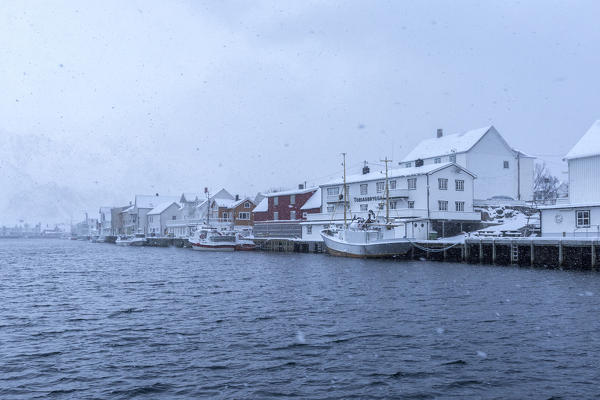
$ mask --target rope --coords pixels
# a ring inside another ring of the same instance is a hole
[[[409,239],[407,239],[413,246],[419,249],[429,253],[437,253],[446,251],[463,243],[458,242],[447,247],[439,249],[437,248],[429,248],[419,245],[415,242],[414,242]]]

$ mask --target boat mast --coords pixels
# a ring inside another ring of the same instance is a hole
[[[388,172],[388,163],[392,161],[393,160],[388,160],[386,155],[386,157],[384,160],[380,160],[381,162],[385,162],[385,183],[386,203],[386,223],[389,223],[389,193]]]
[[[207,195],[207,225],[211,224],[210,223],[210,195],[209,191],[207,187],[205,187],[205,192]]]
[[[344,227],[347,228],[347,195],[346,174],[346,153],[342,153],[343,159],[343,170],[344,174],[343,179],[343,183],[344,187],[343,191],[344,195],[343,194],[344,214]]]

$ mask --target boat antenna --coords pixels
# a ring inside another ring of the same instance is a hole
[[[210,223],[210,195],[209,191],[207,187],[205,187],[205,192],[207,196],[207,224],[209,227]]]
[[[388,163],[392,162],[392,160],[387,158],[387,155],[384,160],[380,160],[381,162],[385,162],[385,183],[386,203],[386,223],[389,223],[389,192],[388,171]]]
[[[344,211],[344,227],[347,228],[347,195],[346,174],[346,152],[342,153],[343,159],[343,174],[344,172],[343,179],[343,183],[344,187],[343,191],[344,195],[343,197]]]

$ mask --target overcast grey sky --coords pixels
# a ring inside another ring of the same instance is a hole
[[[0,223],[10,223],[18,218],[51,220],[67,214],[80,219],[84,208],[95,212],[98,206],[127,203],[137,193],[177,194],[222,186],[234,193],[251,194],[275,187],[293,187],[303,181],[314,183],[340,175],[340,152],[346,151],[353,169],[364,160],[376,161],[387,155],[397,161],[422,139],[434,135],[437,127],[451,133],[493,124],[511,145],[547,160],[557,174],[566,169],[558,161],[599,116],[600,2],[594,1],[344,1],[94,1],[5,1],[0,2],[0,185]]]

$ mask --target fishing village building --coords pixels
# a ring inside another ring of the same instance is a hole
[[[433,235],[442,236],[454,235],[475,227],[480,223],[481,213],[473,211],[473,199],[475,175],[456,163],[446,162],[394,169],[388,172],[389,198],[389,216],[392,221],[405,225],[407,237],[427,238]],[[320,185],[322,212],[307,215],[307,220],[302,223],[302,239],[309,241],[321,241],[320,231],[331,225],[341,227],[344,221],[344,202],[346,206],[346,218],[348,222],[355,217],[368,218],[370,213],[375,218],[386,216],[386,171],[370,171],[369,166],[364,166],[362,174],[346,176],[347,198],[345,198],[342,178]]]
[[[304,185],[299,185],[299,189],[264,194],[264,198],[256,207],[253,212],[254,224],[254,228],[253,232],[255,237],[272,238],[301,238],[302,234],[302,229],[300,223],[308,217],[308,215],[321,212],[321,198],[320,189],[316,187],[305,188]]]
[[[555,205],[540,208],[541,214],[541,229],[543,237],[600,237],[600,120],[597,120],[564,158],[568,164],[568,197],[558,199]]]
[[[533,201],[534,158],[511,147],[493,126],[489,126],[457,134],[444,135],[442,129],[438,129],[436,137],[424,140],[415,147],[399,164],[407,168],[412,168],[420,164],[427,166],[432,164],[455,163],[470,171],[477,176],[474,188],[474,200],[485,200],[499,196],[516,200],[527,201]]]
[[[123,214],[124,233],[128,235],[138,233],[148,234],[148,228],[147,215],[149,212],[160,204],[168,202],[177,202],[178,198],[174,196],[161,196],[157,194],[155,195],[136,195],[133,204],[122,212]]]
[[[168,236],[167,222],[176,220],[180,210],[180,205],[176,202],[171,201],[160,204],[147,213],[148,227],[148,234],[151,236],[157,236],[159,237]]]

